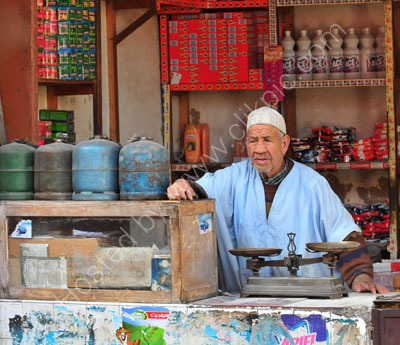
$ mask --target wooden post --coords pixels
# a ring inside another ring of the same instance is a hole
[[[118,80],[117,57],[117,52],[116,45],[114,42],[114,38],[116,35],[116,17],[115,12],[113,8],[113,0],[106,0],[106,10],[107,42],[108,70],[109,105],[110,131],[110,138],[118,142],[119,142],[119,111],[118,88]]]

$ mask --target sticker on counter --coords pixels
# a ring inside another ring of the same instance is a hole
[[[212,232],[213,228],[213,220],[212,213],[207,213],[203,214],[199,214],[199,226],[200,234],[205,234],[209,232]]]
[[[17,225],[11,235],[12,238],[32,238],[32,220],[21,220]]]
[[[164,338],[165,333],[165,329],[168,323],[169,310],[164,307],[158,307],[142,306],[144,307],[129,308],[122,307],[122,327],[117,332],[117,338],[120,340],[121,344],[138,344],[161,345],[167,344]]]
[[[265,344],[288,345],[328,345],[326,321],[322,317],[322,315],[316,314],[303,318],[293,314],[282,314],[280,318],[266,316],[266,317],[257,321],[252,327],[250,341],[250,345],[260,344],[260,339],[265,339]]]

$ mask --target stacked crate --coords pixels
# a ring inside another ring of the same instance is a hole
[[[39,112],[39,132],[38,145],[41,145],[49,143],[60,137],[62,137],[67,141],[72,143],[75,142],[74,121],[74,111],[57,110],[41,109]]]

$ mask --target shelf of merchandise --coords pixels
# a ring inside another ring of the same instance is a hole
[[[218,1],[214,2],[200,1],[176,1],[159,0],[158,3],[163,6],[178,6],[204,9],[213,8],[223,8],[268,7],[270,28],[270,46],[278,45],[277,7],[313,5],[342,5],[384,3],[384,13],[386,40],[386,79],[329,80],[325,81],[306,81],[284,82],[283,86],[285,91],[300,89],[307,89],[335,87],[386,87],[386,98],[388,126],[388,145],[389,153],[387,162],[363,162],[310,164],[311,167],[317,170],[366,170],[379,169],[388,171],[389,179],[390,229],[390,244],[388,248],[392,259],[399,257],[399,243],[400,237],[397,236],[398,212],[397,165],[395,132],[396,124],[394,109],[394,80],[392,16],[392,0],[280,0],[267,2],[247,1]],[[170,85],[169,72],[167,15],[160,15],[160,41],[161,63],[161,80],[163,92],[163,109],[164,141],[170,151],[170,99],[171,91],[244,90],[263,90],[263,82],[252,83],[198,84]],[[186,171],[199,166],[189,164],[171,164],[172,171]]]
[[[37,0],[25,0],[23,1],[4,1],[0,11],[0,21],[8,30],[0,30],[0,39],[2,46],[0,53],[0,76],[0,90],[5,120],[7,124],[7,137],[8,141],[18,138],[26,138],[31,141],[37,141],[38,103],[39,86],[47,86],[47,106],[55,109],[57,105],[57,96],[64,95],[74,95],[93,94],[93,126],[95,134],[102,132],[101,107],[102,102],[101,93],[101,54],[97,53],[96,70],[96,80],[67,81],[63,80],[38,79],[37,52]],[[96,29],[97,39],[96,46],[99,52],[101,51],[100,34],[100,15],[96,15]],[[100,14],[100,0],[95,0],[95,8]],[[10,40],[10,32],[14,33]]]
[[[171,91],[201,91],[222,90],[264,90],[264,82],[251,82],[241,83],[237,83],[205,83],[183,84],[171,84]]]
[[[363,4],[367,4],[379,2],[383,2],[385,0],[277,0],[277,6],[279,7],[290,6],[297,6],[318,5],[342,5]]]
[[[313,169],[319,171],[330,170],[334,171],[339,170],[387,170],[389,165],[387,161],[359,161],[357,162],[353,161],[348,163],[336,162],[314,163],[302,163]],[[186,172],[192,169],[197,169],[205,172],[216,168],[224,168],[231,165],[231,163],[171,163],[171,170],[174,172]]]
[[[314,163],[304,163],[309,167],[316,170],[387,170],[389,166],[387,161],[353,161],[345,163],[341,162],[336,162]]]
[[[277,7],[289,6],[318,5],[338,5],[365,4],[381,2],[384,6],[385,40],[386,66],[386,79],[360,79],[352,82],[360,83],[362,85],[349,85],[347,80],[341,81],[327,81],[327,85],[320,85],[316,86],[315,81],[303,82],[295,82],[295,87],[290,81],[285,87],[285,89],[307,88],[310,89],[317,87],[329,87],[331,82],[335,86],[335,84],[342,83],[341,87],[354,86],[385,86],[386,94],[387,124],[388,122],[388,160],[385,164],[389,178],[389,196],[390,218],[390,243],[388,247],[391,259],[397,259],[400,255],[400,238],[397,234],[398,224],[398,211],[399,207],[398,202],[399,198],[398,194],[397,171],[396,142],[396,122],[394,106],[395,102],[394,93],[394,76],[393,33],[393,9],[391,0],[380,1],[376,0],[362,0],[358,1],[350,0],[325,1],[317,0],[277,0]],[[294,98],[290,96],[290,102],[295,102]]]
[[[287,89],[302,88],[315,88],[338,87],[359,87],[386,86],[386,79],[347,79],[345,80],[321,80],[299,81],[284,81],[283,84],[284,89],[289,90]]]

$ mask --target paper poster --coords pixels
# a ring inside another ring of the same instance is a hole
[[[267,317],[258,321],[252,328],[250,344],[253,345],[260,344],[260,340],[262,340],[264,344],[273,345],[327,345],[327,335],[326,322],[321,315],[310,315],[307,317],[302,318],[293,314],[281,314],[283,315]]]
[[[137,344],[160,345],[166,345],[166,342],[164,338],[165,329],[168,324],[169,309],[162,307],[155,307],[141,306],[143,307],[127,308],[122,307],[122,315],[123,327],[116,333],[120,340],[125,341],[126,344]]]

